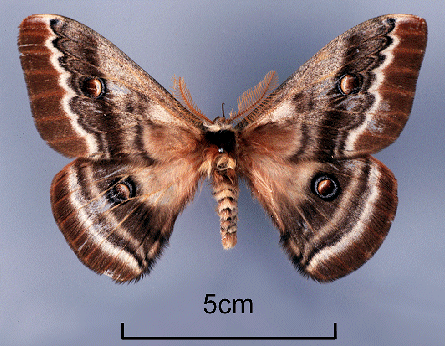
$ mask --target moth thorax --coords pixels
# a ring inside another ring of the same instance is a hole
[[[236,148],[236,144],[235,133],[232,128],[223,128],[219,125],[215,124],[210,126],[208,131],[205,133],[205,137],[208,146],[216,146],[219,153],[234,153]]]

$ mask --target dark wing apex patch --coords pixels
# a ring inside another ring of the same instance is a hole
[[[362,91],[373,96],[374,100],[370,107],[365,113],[364,124],[351,129],[345,141],[344,153],[375,153],[395,141],[399,136],[409,117],[414,98],[418,76],[426,48],[427,38],[427,26],[424,19],[409,15],[387,15],[374,20],[390,30],[384,36],[387,45],[385,49],[378,51],[378,56],[381,63],[374,68],[370,70],[371,78],[368,86],[365,79]]]
[[[31,107],[36,126],[43,139],[49,143],[51,147],[69,156],[82,156],[89,152],[94,151],[96,144],[88,141],[88,137],[83,133],[79,133],[79,129],[72,125],[72,121],[66,111],[67,104],[62,101],[67,97],[67,89],[61,86],[62,71],[55,68],[54,62],[59,56],[48,42],[55,38],[51,31],[49,21],[39,16],[30,16],[21,22],[18,41],[21,64],[23,69],[31,103]]]

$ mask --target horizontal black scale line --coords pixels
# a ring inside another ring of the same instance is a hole
[[[337,323],[334,323],[334,332],[333,336],[306,336],[284,337],[254,336],[249,337],[247,336],[243,337],[243,336],[238,337],[232,336],[223,337],[209,336],[198,336],[194,337],[178,336],[138,336],[125,336],[124,323],[121,323],[121,339],[124,340],[337,340]]]

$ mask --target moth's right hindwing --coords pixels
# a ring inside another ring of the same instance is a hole
[[[351,159],[338,161],[334,163],[301,163],[289,170],[288,175],[279,181],[288,181],[286,186],[277,186],[274,196],[277,204],[272,212],[277,225],[281,232],[281,243],[292,262],[300,272],[318,281],[331,281],[344,276],[362,266],[380,247],[388,232],[395,216],[397,204],[397,183],[391,171],[378,160],[370,157],[363,159]]]

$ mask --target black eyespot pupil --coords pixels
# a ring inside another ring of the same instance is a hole
[[[133,180],[128,176],[125,180],[120,179],[114,180],[110,185],[109,189],[107,191],[107,198],[113,205],[117,205],[122,203],[136,196],[136,186]]]
[[[127,184],[118,183],[120,184],[116,184],[114,188],[115,190],[116,198],[123,200],[126,200],[130,198],[130,194],[131,192],[129,186],[125,185]]]
[[[312,191],[321,199],[329,201],[335,199],[339,194],[340,190],[340,186],[337,180],[333,176],[326,174],[320,174],[315,177],[312,182]]]
[[[98,77],[90,77],[92,78],[88,78],[83,82],[82,86],[82,90],[85,95],[94,98],[98,98],[102,96],[105,92],[105,84],[104,80]]]
[[[360,79],[358,76],[351,74],[347,74],[342,76],[339,80],[339,84],[338,85],[340,90],[344,95],[348,95],[357,93],[360,89]]]

